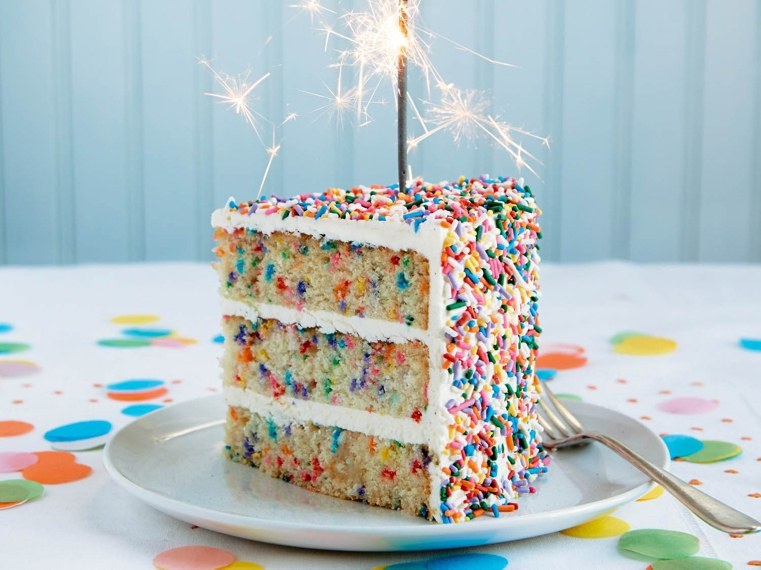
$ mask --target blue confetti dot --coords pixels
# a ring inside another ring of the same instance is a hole
[[[462,570],[468,568],[478,568],[478,570],[502,570],[507,567],[508,561],[505,557],[491,554],[463,554],[461,555],[449,556],[420,561],[398,563],[385,566],[385,570]]]
[[[148,379],[132,379],[109,384],[105,387],[111,391],[123,392],[142,391],[158,388],[166,383],[162,380]]]
[[[548,381],[553,379],[557,374],[557,370],[551,369],[538,369],[536,373],[539,379],[544,381]]]
[[[704,445],[700,440],[689,436],[676,434],[674,435],[661,436],[668,449],[671,459],[689,456],[703,449]]]
[[[169,336],[173,333],[170,329],[151,328],[129,328],[122,331],[126,336],[141,338],[160,338]]]
[[[112,423],[102,420],[92,420],[73,423],[61,426],[48,431],[44,434],[44,438],[48,441],[53,442],[71,442],[98,437],[108,434],[112,428]]]
[[[0,322],[0,333],[4,333],[9,332],[13,330],[13,326],[7,323],[4,323]]]
[[[224,336],[220,334],[213,337],[212,342],[220,344],[224,342]]]
[[[761,351],[761,339],[741,338],[739,342],[740,347],[748,350],[757,351]]]
[[[128,406],[122,409],[122,413],[129,416],[137,417],[142,416],[149,413],[162,408],[165,406],[154,404],[138,404]]]

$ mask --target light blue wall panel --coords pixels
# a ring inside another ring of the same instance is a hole
[[[53,13],[50,2],[31,0],[27,2],[0,3],[0,66],[2,77],[0,88],[0,111],[3,129],[2,184],[5,208],[2,232],[6,239],[4,256],[8,263],[55,263],[59,261],[56,192],[57,183],[56,168],[55,108],[53,40]]]
[[[107,261],[123,261],[140,258],[139,252],[132,254],[132,248],[144,239],[140,231],[131,231],[132,216],[141,216],[142,212],[133,212],[132,193],[141,191],[131,185],[128,131],[128,108],[132,93],[128,92],[128,55],[125,48],[125,19],[123,10],[129,6],[118,1],[79,0],[70,3],[73,162],[76,210],[76,260],[88,262]]]
[[[664,3],[657,0],[640,0],[636,3],[633,80],[633,106],[631,118],[631,191],[628,205],[632,222],[630,226],[630,258],[640,261],[671,261],[679,258],[681,243],[680,225],[683,219],[683,210],[681,206],[681,191],[684,181],[685,100],[686,26],[686,0]]]
[[[752,235],[760,231],[761,222],[750,208],[740,206],[750,204],[752,195],[761,191],[761,182],[754,178],[754,164],[759,158],[754,147],[754,97],[755,70],[754,35],[758,33],[756,11],[761,9],[757,0],[734,0],[730,11],[726,3],[719,0],[709,0],[706,20],[704,122],[702,177],[700,191],[699,232],[699,260],[704,261],[740,261],[748,258],[751,253]]]

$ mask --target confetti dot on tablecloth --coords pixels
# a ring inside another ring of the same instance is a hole
[[[36,482],[20,479],[16,480],[8,480],[0,481],[0,503],[16,503],[24,501],[34,500],[42,495],[44,491],[43,486]]]
[[[703,443],[699,440],[690,436],[674,434],[661,436],[668,449],[671,459],[682,457],[696,453],[704,447]]]
[[[749,560],[747,564],[748,566],[761,567],[761,560]]]
[[[165,387],[161,387],[153,390],[134,392],[109,392],[107,395],[109,399],[120,401],[142,401],[154,399],[162,397],[169,393]]]
[[[127,314],[123,315],[114,316],[111,320],[112,323],[122,325],[142,325],[152,323],[159,321],[159,316],[152,314]]]
[[[7,437],[23,435],[33,430],[34,426],[27,422],[11,420],[6,420],[4,421],[0,421],[0,437]]]
[[[419,561],[397,563],[380,567],[386,570],[462,570],[466,568],[477,568],[480,570],[502,570],[507,567],[508,561],[505,557],[491,554],[475,554],[465,554],[441,557]]]
[[[536,365],[537,369],[569,370],[581,367],[587,364],[587,358],[581,354],[560,352],[550,352],[539,355],[536,361]]]
[[[536,371],[537,377],[541,380],[546,381],[551,380],[557,375],[557,371],[553,369],[539,369]]]
[[[682,460],[694,463],[711,463],[729,459],[738,455],[742,452],[742,448],[734,443],[724,441],[712,440],[702,440],[703,448],[699,451],[693,454],[682,457]]]
[[[8,323],[0,322],[0,334],[9,332],[13,330],[13,326],[12,325]]]
[[[654,561],[651,565],[652,570],[732,570],[732,564],[723,560],[713,559],[702,557],[689,557],[680,559],[668,560],[662,560]]]
[[[145,338],[152,339],[166,337],[171,335],[173,331],[169,329],[157,328],[127,328],[122,331],[123,334],[130,337]]]
[[[219,334],[214,337],[213,336],[212,342],[220,344],[224,342],[224,336],[221,334]]]
[[[0,473],[8,473],[20,471],[38,462],[38,459],[36,455],[32,453],[22,452],[0,452]]]
[[[740,347],[748,350],[755,351],[761,351],[761,339],[741,338],[739,342]]]
[[[565,393],[559,393],[555,395],[557,396],[557,397],[562,399],[576,401],[582,401],[581,397],[575,394]]]
[[[231,564],[225,567],[221,570],[265,570],[264,566],[252,562],[244,561],[236,561]]]
[[[0,355],[16,353],[24,351],[30,348],[30,345],[25,343],[9,342],[0,342]]]
[[[675,414],[698,414],[710,412],[718,408],[719,404],[718,400],[711,400],[698,397],[680,397],[667,400],[659,404],[658,409],[665,412]]]
[[[128,406],[121,410],[123,414],[130,416],[137,417],[142,416],[159,409],[163,408],[164,406],[157,404],[137,404],[135,405]]]
[[[102,339],[97,341],[97,344],[104,347],[117,348],[137,348],[146,347],[151,345],[151,341],[147,339],[117,338],[112,339]]]
[[[151,341],[151,346],[158,346],[168,348],[185,348],[192,345],[197,344],[197,340],[191,338],[181,337],[169,337],[165,338],[156,338]]]
[[[44,434],[44,438],[50,442],[68,442],[99,437],[108,434],[112,428],[112,424],[104,420],[87,420],[63,425],[48,431]]]
[[[153,559],[153,563],[156,568],[160,570],[217,570],[229,565],[235,561],[235,556],[228,551],[216,548],[204,546],[184,546],[170,549],[162,552]]]
[[[683,532],[655,529],[639,529],[628,532],[620,537],[618,544],[619,552],[627,556],[640,560],[656,560],[685,558],[699,552],[699,541],[697,537]]]
[[[643,502],[656,499],[660,497],[664,494],[664,490],[660,485],[656,485],[649,491],[637,500],[637,502]]]
[[[162,380],[158,379],[130,379],[122,381],[107,384],[106,387],[110,392],[140,392],[153,390],[162,386],[166,383]]]
[[[40,370],[35,362],[24,360],[5,360],[0,362],[0,377],[18,377],[31,375],[39,372]]]
[[[677,347],[677,343],[670,339],[650,335],[640,334],[624,333],[626,336],[616,335],[611,339],[614,352],[625,355],[642,356],[653,356],[667,354],[675,351]]]
[[[607,538],[621,535],[630,529],[630,525],[625,521],[616,517],[610,516],[604,516],[599,518],[561,531],[561,534],[578,538]]]
[[[35,453],[38,458],[38,462],[22,471],[22,475],[25,479],[35,481],[42,484],[61,484],[76,481],[87,477],[92,471],[91,467],[76,462],[76,457],[72,453],[61,451],[44,451]]]

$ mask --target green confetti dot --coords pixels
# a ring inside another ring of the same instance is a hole
[[[694,463],[709,463],[721,461],[737,456],[742,452],[742,448],[734,443],[714,440],[704,440],[702,449],[695,453],[682,457],[683,460]]]
[[[685,558],[672,560],[661,560],[655,561],[651,564],[652,570],[732,570],[732,564],[723,560],[713,559],[702,557],[689,557]]]
[[[18,479],[20,480],[8,480],[0,481],[0,502],[7,503],[25,501],[36,499],[42,495],[44,491],[44,487],[40,484],[34,481]]]
[[[581,397],[575,394],[565,393],[560,393],[555,395],[557,396],[557,397],[562,399],[576,401],[582,401]]]
[[[144,339],[102,339],[97,342],[98,345],[106,347],[119,348],[131,348],[146,347],[151,345],[151,341]]]
[[[618,543],[619,552],[626,556],[639,560],[649,561],[654,560],[669,560],[685,558],[699,552],[699,541],[697,537],[683,532],[655,529],[639,529],[622,535]]]
[[[31,345],[24,343],[0,343],[0,355],[21,352],[29,349]]]

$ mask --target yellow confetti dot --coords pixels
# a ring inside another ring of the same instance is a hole
[[[149,314],[127,314],[125,315],[119,315],[112,318],[110,322],[120,325],[138,325],[152,323],[159,321],[159,317],[157,315]]]
[[[231,564],[222,568],[221,570],[265,570],[263,566],[259,564],[251,562],[243,561],[236,561]]]
[[[637,502],[642,502],[656,499],[663,495],[664,491],[662,487],[658,485],[656,486],[637,500]]]
[[[675,351],[677,347],[676,341],[670,339],[646,335],[638,335],[634,336],[629,336],[614,345],[613,349],[616,353],[628,355],[641,356],[653,356],[667,354]]]
[[[586,523],[563,530],[560,534],[580,538],[605,538],[619,536],[630,530],[630,525],[626,522],[618,518],[611,516],[605,516]]]

